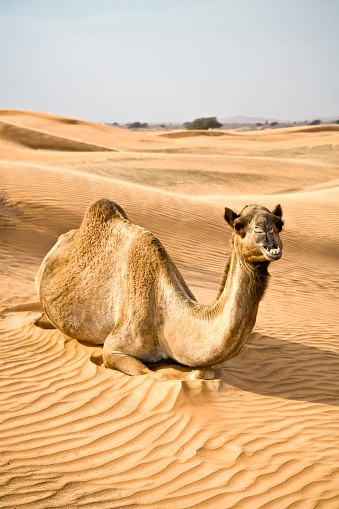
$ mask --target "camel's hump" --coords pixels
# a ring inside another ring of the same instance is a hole
[[[128,218],[123,209],[116,203],[108,199],[103,198],[98,200],[91,203],[86,211],[83,221],[83,223],[87,224],[90,222],[105,222],[113,218],[119,217],[128,220]]]

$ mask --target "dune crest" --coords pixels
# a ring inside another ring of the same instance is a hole
[[[34,136],[36,148],[9,140],[0,132],[1,182],[11,199],[3,221],[0,209],[1,244],[0,387],[1,410],[0,427],[0,506],[4,508],[65,509],[82,507],[160,509],[174,508],[272,509],[289,507],[335,509],[339,506],[338,436],[339,414],[339,334],[337,321],[339,270],[339,216],[338,203],[339,135],[337,130],[285,130],[224,136],[162,137],[157,133],[137,133],[46,114],[0,110],[0,122],[22,136]],[[121,204],[132,221],[155,233],[177,265],[199,302],[209,303],[215,301],[225,258],[229,252],[230,231],[225,229],[223,215],[225,205],[238,213],[246,204],[261,203],[271,210],[279,202],[284,208],[283,258],[269,269],[273,277],[260,306],[255,330],[239,355],[215,367],[216,380],[189,381],[190,370],[173,363],[160,363],[151,367],[168,379],[162,383],[149,377],[131,377],[101,368],[102,349],[75,341],[55,330],[41,329],[34,325],[40,309],[33,279],[42,260],[61,234],[78,227],[89,203],[104,196]],[[69,143],[70,150],[44,149],[42,133],[53,143]],[[98,152],[77,149],[77,142],[105,148]]]
[[[32,149],[47,150],[57,150],[73,152],[84,151],[84,152],[101,151],[112,151],[113,149],[107,147],[103,147],[72,139],[53,135],[32,129],[29,129],[0,121],[0,133],[1,139],[25,147]]]

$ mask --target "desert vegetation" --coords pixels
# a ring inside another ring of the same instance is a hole
[[[218,122],[217,117],[201,117],[203,118],[198,118],[192,121],[185,124],[185,128],[189,130],[204,130],[218,128],[222,127],[222,123]]]
[[[9,200],[9,196],[7,191],[0,181],[0,215],[3,215],[3,212],[5,208],[8,204]]]
[[[138,121],[133,123],[127,124],[127,126],[129,129],[133,129],[148,128],[148,123],[142,123]]]

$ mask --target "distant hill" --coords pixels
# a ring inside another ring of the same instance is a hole
[[[235,117],[232,117],[220,119],[218,120],[223,124],[255,124],[260,123],[265,124],[267,121],[268,123],[275,122],[279,122],[279,120],[271,118],[257,117],[252,117],[239,116]]]
[[[226,118],[218,119],[222,124],[255,124],[259,123],[264,124],[267,122],[269,124],[273,122],[284,123],[293,123],[310,122],[318,118],[322,123],[330,123],[334,122],[339,119],[339,114],[338,116],[328,117],[313,117],[303,120],[281,120],[274,118],[257,117],[253,117],[239,116]]]

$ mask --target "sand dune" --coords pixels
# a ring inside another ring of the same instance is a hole
[[[220,508],[255,509],[298,508],[337,509],[339,505],[339,409],[339,334],[337,317],[339,272],[338,200],[339,140],[338,130],[292,129],[220,136],[165,137],[155,133],[136,133],[46,114],[0,110],[1,185],[8,190],[11,202],[0,214],[1,233],[0,416],[0,508],[141,508],[148,509]],[[40,309],[33,279],[40,262],[61,233],[78,226],[89,202],[104,196],[118,202],[132,220],[152,231],[160,238],[200,302],[213,302],[229,248],[230,231],[222,217],[224,205],[240,210],[246,203],[258,203],[271,207],[280,202],[284,208],[283,259],[271,265],[271,282],[260,307],[256,328],[249,342],[238,356],[215,367],[216,380],[190,382],[188,369],[169,363],[153,367],[167,375],[163,383],[147,377],[130,377],[100,368],[101,349],[82,345],[55,330],[44,330],[33,325]]]
[[[29,131],[43,133],[71,140],[76,140],[82,143],[86,143],[90,145],[96,145],[101,148],[116,150],[127,148],[129,149],[138,148],[142,148],[149,143],[148,138],[142,135],[136,137],[134,133],[111,126],[99,124],[52,115],[47,114],[12,110],[0,110],[0,121],[19,127],[26,129],[26,135],[29,135]],[[58,144],[54,147],[48,147],[53,150],[58,150]],[[162,146],[167,142],[163,141]],[[86,151],[85,146],[82,150]],[[39,148],[47,148],[43,146]]]
[[[171,138],[180,138],[202,136],[226,136],[243,137],[250,134],[251,136],[262,137],[272,136],[272,129],[266,129],[252,131],[233,131],[235,130],[224,131],[219,129],[217,130],[178,130],[161,133],[160,136]],[[288,133],[326,133],[331,131],[338,132],[339,130],[339,125],[331,124],[321,124],[323,125],[288,128]],[[287,128],[278,128],[273,130],[273,135],[286,134]]]
[[[172,131],[159,134],[159,136],[161,136],[169,138],[181,138],[201,136],[224,136],[228,134],[229,135],[237,135],[234,133],[227,133],[220,130],[174,130],[176,131]]]
[[[39,131],[18,126],[0,121],[0,135],[2,139],[31,149],[48,150],[58,150],[75,152],[80,151],[110,151],[113,149],[79,141],[64,137],[49,134]]]

